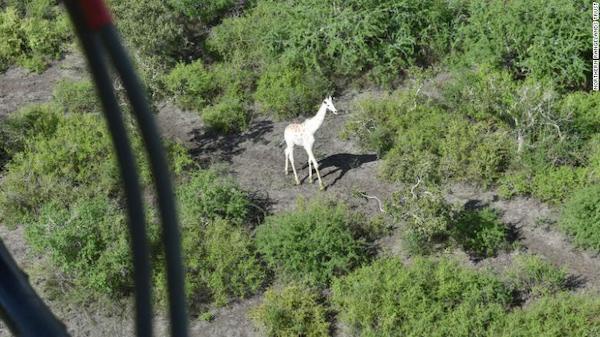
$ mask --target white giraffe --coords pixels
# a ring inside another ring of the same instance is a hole
[[[332,111],[336,115],[338,110],[334,107],[331,96],[328,96],[322,103],[317,113],[314,117],[307,119],[302,123],[299,124],[295,123],[289,125],[285,128],[284,137],[286,145],[285,154],[285,174],[289,174],[288,167],[288,159],[291,164],[297,186],[300,183],[294,164],[293,150],[295,145],[302,146],[306,151],[308,156],[309,182],[313,183],[312,174],[311,162],[315,169],[318,177],[320,189],[324,189],[318,169],[318,164],[313,154],[312,149],[315,140],[314,138],[314,134],[320,127],[324,120],[327,110]]]

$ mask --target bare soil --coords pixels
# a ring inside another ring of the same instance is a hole
[[[17,67],[11,67],[4,73],[0,75],[0,118],[5,115],[29,104],[41,103],[48,102],[52,97],[53,88],[60,79],[70,79],[77,80],[85,77],[86,67],[85,61],[77,54],[73,53],[68,55],[60,61],[54,61],[48,69],[40,74],[32,73],[25,69]]]
[[[298,198],[312,199],[318,197],[332,198],[348,202],[351,206],[370,215],[380,214],[377,200],[354,196],[356,191],[385,201],[395,189],[394,185],[376,179],[381,162],[374,154],[363,152],[355,143],[340,139],[339,133],[352,112],[351,103],[359,93],[350,92],[339,97],[336,103],[340,115],[328,114],[322,127],[317,131],[314,151],[326,190],[320,192],[318,183],[309,184],[305,151],[298,147],[295,151],[295,162],[302,185],[296,186],[292,174],[284,175],[283,130],[289,122],[279,122],[264,118],[254,119],[247,132],[226,136],[217,135],[204,128],[197,114],[180,110],[170,102],[159,103],[157,117],[163,133],[168,137],[178,139],[188,147],[196,160],[203,166],[216,165],[235,177],[241,186],[253,194],[258,208],[269,214],[292,210]],[[532,199],[518,198],[511,200],[499,200],[494,193],[463,185],[455,185],[448,196],[448,200],[472,207],[487,205],[499,210],[505,223],[515,229],[517,240],[526,250],[543,256],[558,266],[562,266],[581,280],[581,289],[600,289],[600,260],[597,256],[575,249],[563,235],[551,226],[540,225],[539,218],[556,218],[556,211]],[[41,74],[32,74],[18,68],[12,68],[0,76],[0,118],[26,104],[45,102],[51,99],[54,85],[62,78],[79,79],[85,77],[85,64],[78,54],[71,54]],[[84,308],[64,306],[57,302],[49,301],[53,310],[68,325],[73,336],[133,336],[131,305],[105,309],[93,306]],[[226,307],[215,310],[215,319],[209,323],[196,318],[190,324],[192,336],[261,336],[246,315],[248,309],[259,303],[261,296],[233,303]],[[12,230],[0,225],[0,235],[23,269],[28,271],[36,259],[25,242],[22,227]],[[466,263],[479,267],[490,266],[499,270],[509,264],[515,253],[504,253],[495,258],[472,262],[464,253]],[[378,242],[385,254],[404,255],[398,230]],[[164,316],[156,315],[157,335],[167,335],[167,324]],[[7,328],[0,323],[0,336],[8,335]]]

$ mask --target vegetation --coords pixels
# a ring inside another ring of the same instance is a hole
[[[443,191],[435,186],[422,185],[420,180],[416,185],[406,188],[395,193],[391,205],[391,214],[399,221],[404,222],[403,237],[409,252],[417,254],[427,254],[451,245],[458,245],[475,258],[481,258],[493,256],[501,249],[509,247],[507,240],[508,232],[506,226],[500,221],[496,212],[488,207],[477,210],[459,210],[444,199]]]
[[[16,1],[8,1],[0,2],[0,71],[4,71],[9,65],[18,64],[36,72],[44,70],[52,60],[60,58],[66,50],[66,44],[71,38],[71,28],[66,16],[58,6],[56,1],[50,0],[38,0]]]
[[[317,200],[307,204],[299,204],[298,210],[268,217],[262,225],[257,228],[256,239],[258,249],[269,266],[281,273],[284,278],[299,281],[304,281],[312,285],[326,286],[332,277],[346,273],[367,260],[366,249],[364,240],[357,236],[359,226],[364,219],[357,214],[353,214],[342,204],[336,204],[322,200]]]
[[[234,298],[244,298],[257,292],[266,281],[266,271],[258,259],[253,242],[248,231],[244,226],[249,213],[249,203],[247,195],[230,180],[221,177],[214,171],[193,172],[180,182],[177,195],[181,216],[183,254],[187,271],[187,287],[188,297],[193,305],[206,305],[206,297],[218,305],[224,305]],[[156,276],[161,283],[161,294],[166,296],[166,288],[164,270]]]
[[[480,210],[466,210],[459,214],[453,227],[451,235],[464,250],[477,257],[484,257],[493,256],[502,248],[507,246],[507,228],[498,218],[497,212],[489,208],[484,208]]]
[[[533,255],[523,254],[517,256],[512,265],[507,272],[506,276],[511,287],[521,294],[520,296],[524,298],[536,298],[555,294],[567,289],[568,275],[564,269],[558,268],[553,265],[539,256]]]
[[[84,81],[76,82],[64,80],[58,83],[54,89],[53,95],[54,101],[64,108],[67,113],[79,114],[88,113],[101,113],[101,106],[94,87],[90,81]]]
[[[598,201],[600,201],[600,187],[595,185],[581,189],[574,193],[572,197],[564,204],[559,222],[559,226],[568,234],[572,237],[574,243],[579,246],[596,250],[600,250],[600,221],[598,209]]]
[[[73,286],[74,290],[89,297],[126,295],[132,291],[132,268],[130,258],[128,233],[125,220],[123,197],[111,141],[100,115],[94,112],[96,97],[85,83],[63,83],[55,90],[56,101],[47,105],[33,106],[10,116],[2,133],[10,142],[3,143],[3,148],[11,157],[5,168],[5,175],[0,186],[1,217],[4,223],[11,226],[25,225],[27,239],[37,251],[46,253],[50,260],[64,275],[64,281]],[[249,204],[247,195],[232,182],[211,171],[190,170],[191,160],[179,144],[169,143],[167,147],[173,171],[177,177],[178,198],[182,216],[184,253],[189,281],[187,289],[190,300],[196,307],[212,303],[223,305],[232,299],[249,296],[259,290],[266,280],[266,271],[259,260],[249,232],[244,226],[247,220]],[[149,234],[154,263],[161,262],[164,258],[158,249],[161,235],[156,224],[156,211],[150,202],[147,214],[150,223]],[[165,296],[164,271],[158,268],[155,276],[159,299]],[[133,132],[134,153],[145,162],[139,137]],[[148,168],[141,170],[144,186],[150,181]]]
[[[457,263],[444,259],[437,261],[427,259],[418,259],[407,265],[395,258],[377,261],[333,282],[332,302],[340,320],[362,336],[474,336],[561,336],[575,331],[582,336],[590,336],[599,331],[600,325],[596,318],[600,309],[598,298],[577,296],[562,292],[545,296],[523,308],[512,308],[513,296],[510,288],[493,275],[482,272],[477,272],[461,267]],[[544,271],[544,275],[555,274]],[[527,267],[534,270],[538,267]]]
[[[423,259],[417,259],[407,266],[397,259],[383,259],[356,271],[346,277],[335,280],[332,287],[332,300],[335,309],[339,311],[338,318],[361,336],[399,336],[403,335],[424,336],[456,336],[485,335],[491,321],[500,320],[511,301],[511,291],[491,275],[467,270],[448,260],[434,261]]]
[[[506,68],[514,77],[521,78],[528,76],[538,79],[553,78],[559,86],[566,88],[585,88],[586,78],[590,68],[584,56],[589,55],[590,47],[586,42],[591,33],[585,18],[589,8],[582,3],[568,2],[557,0],[548,1],[538,0],[530,1],[522,0],[510,2],[475,0],[469,2],[467,23],[461,26],[458,34],[457,49],[466,53],[463,58],[472,62],[493,64],[494,66]],[[546,42],[551,40],[555,42],[550,45]]]
[[[251,316],[256,322],[265,332],[268,337],[316,336],[314,337],[329,336],[328,310],[321,302],[320,297],[317,292],[299,284],[292,283],[280,289],[272,288],[266,291],[264,295],[264,299],[260,305],[251,312]]]

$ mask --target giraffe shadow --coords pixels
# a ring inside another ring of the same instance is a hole
[[[215,160],[219,160],[231,163],[232,157],[241,154],[245,149],[243,143],[250,141],[255,144],[258,143],[268,143],[264,136],[273,130],[273,122],[266,120],[259,120],[251,123],[250,127],[245,132],[223,135],[211,128],[192,130],[194,146],[190,152],[195,161],[204,167],[210,166]]]
[[[325,185],[325,189],[333,186],[348,173],[352,169],[360,168],[364,164],[375,161],[379,158],[374,154],[360,154],[340,153],[338,154],[331,155],[318,161],[319,165],[319,171],[324,172],[328,169],[326,173],[320,177],[323,179],[333,174],[337,173],[337,176],[329,183]],[[308,163],[304,163],[302,169],[308,168]],[[308,177],[308,174],[301,181],[302,184]],[[312,177],[316,179],[316,172]]]

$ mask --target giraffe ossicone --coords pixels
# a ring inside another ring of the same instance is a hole
[[[293,151],[295,146],[302,146],[308,154],[309,183],[313,183],[312,174],[312,169],[311,164],[315,168],[319,182],[320,190],[324,189],[318,168],[318,164],[312,151],[312,147],[315,141],[314,136],[315,132],[320,128],[323,123],[327,110],[337,114],[337,109],[334,107],[332,97],[330,96],[324,99],[317,113],[314,117],[307,119],[301,123],[294,123],[290,124],[285,128],[284,137],[286,145],[285,154],[285,174],[289,174],[288,165],[288,160],[291,164],[296,184],[299,185],[300,183],[294,163]]]

